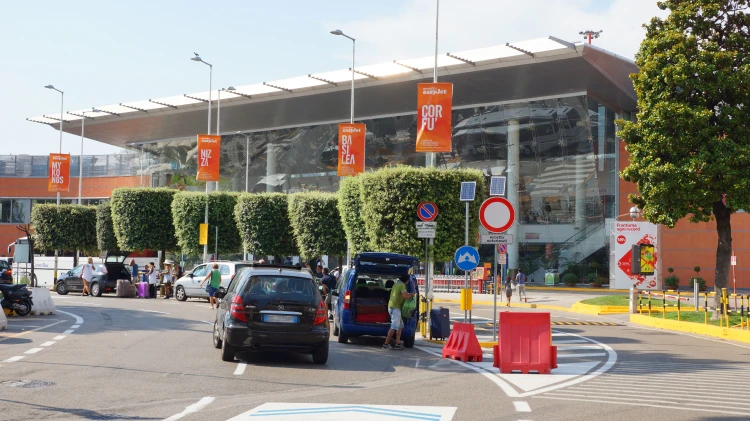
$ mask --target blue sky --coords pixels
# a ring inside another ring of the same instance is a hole
[[[42,88],[49,83],[65,91],[65,111],[207,90],[207,68],[189,60],[195,50],[214,65],[214,88],[254,83],[350,67],[350,44],[346,39],[329,35],[328,30],[339,28],[357,38],[358,65],[430,55],[434,48],[434,0],[322,1],[229,1],[157,0],[44,2],[8,2],[2,6],[4,18],[0,24],[0,91],[5,100],[0,103],[0,126],[4,133],[0,154],[45,154],[58,151],[58,133],[47,126],[25,121],[26,117],[57,112],[60,98],[58,93]],[[514,2],[503,0],[441,0],[440,52],[458,51],[553,35],[571,41],[580,41],[579,30],[605,29],[597,45],[632,59],[644,35],[640,25],[659,12],[653,0],[580,0],[574,4],[541,0]],[[110,153],[118,149],[86,139],[84,153]],[[67,134],[63,138],[63,152],[78,153],[81,138]]]

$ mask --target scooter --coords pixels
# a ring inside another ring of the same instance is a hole
[[[9,314],[15,313],[21,317],[26,316],[31,312],[33,303],[31,296],[32,292],[28,290],[25,284],[16,284],[6,285],[0,284],[0,292],[2,293],[3,297],[0,303],[3,310],[9,310]]]

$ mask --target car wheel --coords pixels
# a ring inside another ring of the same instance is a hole
[[[183,287],[182,286],[178,286],[176,290],[175,296],[178,301],[186,301],[188,297],[187,296]]]
[[[226,332],[225,330],[223,337],[221,345],[221,359],[226,362],[230,362],[234,361],[236,352],[235,347],[231,345],[226,342],[227,338]]]
[[[415,340],[415,334],[414,332],[411,336],[404,338],[403,343],[405,348],[411,348],[414,346]]]
[[[341,328],[339,326],[338,339],[338,343],[345,344],[348,342],[349,336],[350,335],[345,334]]]
[[[218,324],[218,320],[214,322],[213,333],[213,346],[217,349],[221,349],[222,347],[222,341],[220,337],[219,338]]]
[[[329,347],[327,343],[324,347],[316,351],[312,354],[313,363],[316,364],[322,365],[327,363],[329,352]]]
[[[102,294],[102,290],[99,282],[96,282],[91,284],[91,289],[90,287],[91,295],[98,297],[101,297]]]
[[[60,295],[67,295],[69,291],[66,285],[63,281],[61,281],[57,283],[56,288],[56,292]]]
[[[339,336],[340,332],[338,325],[334,319],[333,323],[334,325],[332,334],[334,335],[332,336]]]
[[[27,316],[31,312],[32,308],[31,304],[27,301],[21,301],[21,302],[14,304],[13,305],[13,309],[18,316],[23,317]]]

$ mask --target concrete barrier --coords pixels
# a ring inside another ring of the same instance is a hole
[[[0,310],[0,331],[8,329],[7,328],[7,319],[4,311]]]
[[[32,295],[31,295],[33,303],[31,314],[36,315],[42,315],[55,314],[56,310],[55,305],[51,297],[49,289],[41,287],[36,287],[34,288],[30,288]]]

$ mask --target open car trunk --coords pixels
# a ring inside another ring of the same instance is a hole
[[[371,277],[367,275],[359,275],[357,280],[356,287],[353,295],[354,309],[354,319],[356,324],[390,324],[390,317],[388,311],[388,303],[390,295],[390,287],[394,284],[395,280],[387,276],[375,277]]]

